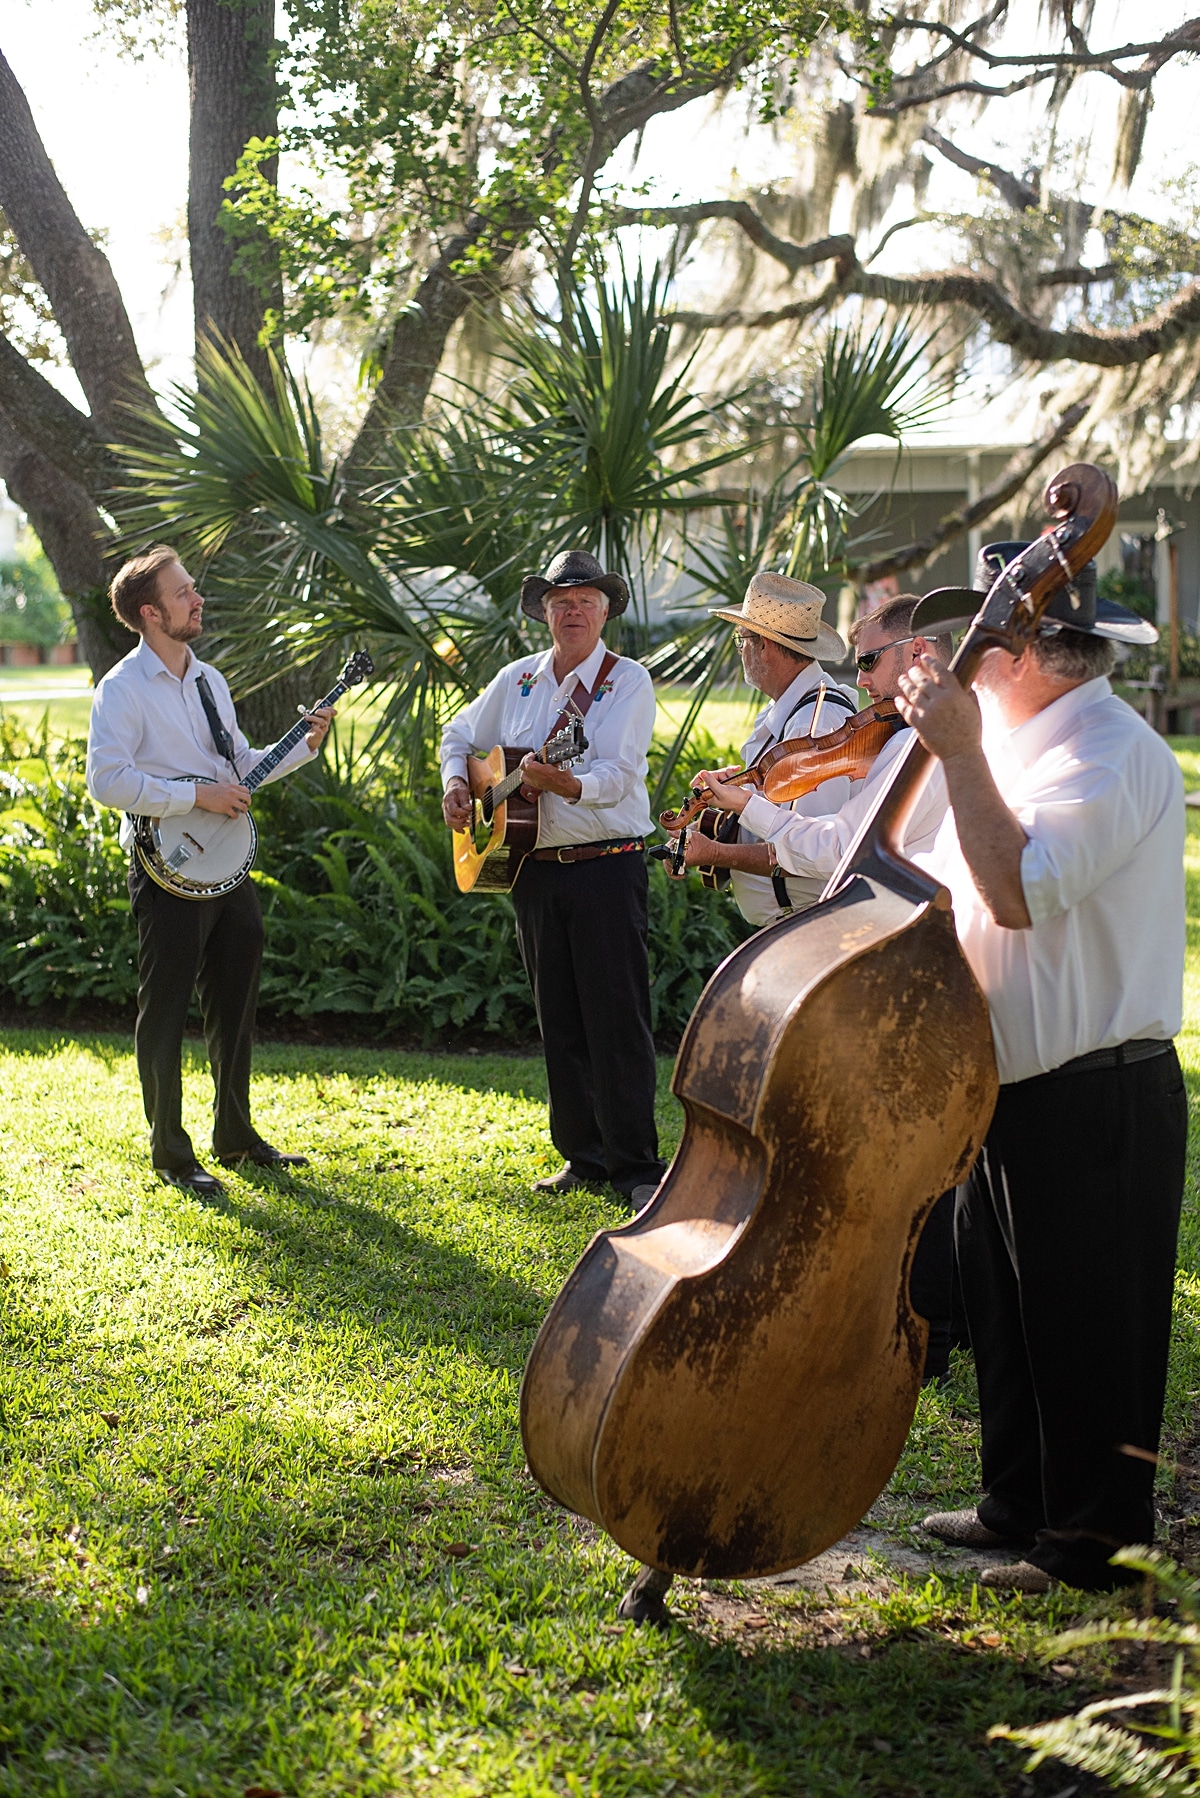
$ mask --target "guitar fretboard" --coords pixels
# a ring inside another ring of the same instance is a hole
[[[521,785],[523,777],[523,770],[519,767],[490,789],[491,809],[493,811],[507,800]]]
[[[307,719],[301,719],[265,754],[241,783],[252,793],[275,770],[291,751],[307,734],[312,726]],[[333,706],[339,698],[349,690],[347,683],[339,680],[325,697],[310,709],[316,711],[322,707]]]

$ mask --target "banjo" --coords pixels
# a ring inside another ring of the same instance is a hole
[[[203,900],[223,896],[238,886],[249,873],[255,859],[258,841],[256,827],[248,813],[230,817],[195,807],[187,813],[161,818],[133,816],[135,854],[144,871],[163,889],[184,899]],[[302,718],[269,750],[239,783],[253,793],[309,731],[310,724]],[[364,681],[375,669],[369,654],[361,651],[349,656],[334,687],[312,709],[333,705],[351,687]],[[196,784],[217,784],[208,777],[191,775],[175,777]]]

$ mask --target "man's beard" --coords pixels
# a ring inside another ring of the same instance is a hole
[[[171,640],[183,643],[190,643],[201,636],[203,628],[202,619],[193,619],[189,617],[182,625],[171,627],[164,622],[162,627],[165,635]]]

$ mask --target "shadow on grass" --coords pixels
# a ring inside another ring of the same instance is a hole
[[[1080,1702],[1079,1690],[1012,1656],[903,1628],[873,1639],[867,1661],[859,1648],[717,1644],[678,1626],[664,1638],[606,1634],[595,1581],[581,1594],[562,1556],[517,1555],[511,1545],[483,1563],[459,1562],[448,1576],[432,1560],[298,1568],[288,1590],[278,1590],[268,1568],[257,1592],[193,1581],[184,1569],[168,1590],[156,1586],[148,1606],[83,1626],[46,1602],[20,1603],[0,1626],[0,1683],[5,1695],[3,1791],[163,1791],[240,1790],[253,1779],[297,1795],[338,1790],[435,1792],[437,1783],[405,1779],[411,1747],[436,1742],[443,1763],[463,1754],[488,1794],[571,1789],[591,1793],[805,1794],[805,1798],[985,1798],[1104,1790],[1053,1766],[1025,1781],[1014,1749],[985,1740],[993,1723],[1024,1724],[1061,1714]],[[553,1781],[518,1779],[517,1759],[531,1739],[553,1743]],[[285,1548],[297,1547],[286,1516],[275,1520]]]

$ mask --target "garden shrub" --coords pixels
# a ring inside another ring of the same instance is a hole
[[[254,804],[261,846],[255,875],[267,927],[260,1007],[280,1020],[359,1017],[369,1032],[400,1032],[422,1038],[465,1028],[511,1041],[536,1031],[532,1003],[515,943],[511,904],[505,896],[458,894],[436,792],[423,799],[399,798],[385,765],[358,776],[351,750],[333,754],[259,793]],[[83,781],[84,744],[31,739],[9,724],[0,735],[0,995],[23,1005],[131,1002],[136,994],[136,956],[116,814],[93,805]],[[650,896],[652,1000],[656,1033],[677,1038],[705,981],[717,963],[749,932],[730,902],[693,881],[674,883],[654,864]]]

